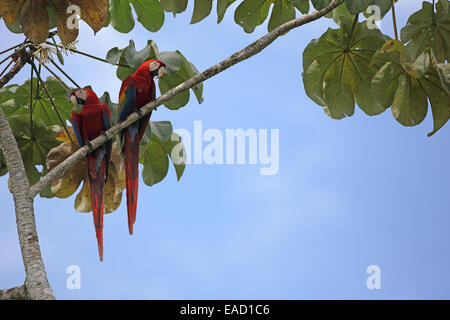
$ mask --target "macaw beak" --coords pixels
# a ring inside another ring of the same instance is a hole
[[[73,93],[71,95],[71,102],[75,105],[81,105],[81,106],[85,104],[85,100],[82,99],[77,96]]]
[[[75,95],[73,92],[70,97],[72,103],[75,105],[77,104],[77,100]]]
[[[165,66],[160,66],[158,70],[158,78],[161,78],[164,74],[165,70]]]

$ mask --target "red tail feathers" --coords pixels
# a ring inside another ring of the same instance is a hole
[[[97,238],[100,261],[103,261],[103,225],[104,203],[104,197],[103,192],[105,180],[106,170],[106,160],[103,158],[98,169],[97,168],[97,160],[96,151],[88,155],[88,160],[89,176],[91,199],[92,208],[94,224]]]
[[[138,193],[139,160],[139,140],[136,134],[134,141],[131,141],[130,136],[128,130],[125,131],[124,155],[125,159],[126,181],[127,210],[128,212],[128,222],[129,232],[131,236],[133,233],[133,226],[136,220],[137,203]]]

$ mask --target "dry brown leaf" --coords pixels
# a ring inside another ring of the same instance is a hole
[[[107,17],[108,0],[17,0],[0,0],[0,17],[3,17],[6,23],[12,23],[16,21],[20,10],[20,20],[24,34],[31,41],[35,44],[39,44],[45,42],[48,36],[50,27],[48,11],[49,6],[56,15],[58,34],[64,46],[75,41],[79,32],[78,28],[71,29],[67,26],[67,22],[73,13],[67,13],[67,8],[72,4],[77,5],[80,9],[81,18],[97,33],[104,25]]]
[[[6,23],[12,23],[17,20],[18,13],[25,0],[0,0],[0,16],[2,16]]]
[[[46,0],[50,5],[55,13],[57,20],[57,26],[58,34],[64,46],[76,40],[79,31],[78,28],[72,28],[72,29],[67,26],[67,22],[71,15],[70,13],[67,13],[67,9],[70,5],[69,1],[65,0]]]
[[[28,0],[23,6],[21,10],[20,17],[23,32],[27,38],[35,44],[39,44],[45,42],[49,34],[49,21],[47,7],[47,2],[44,0]]]
[[[71,0],[71,2],[80,7],[81,11],[81,17],[94,31],[96,34],[104,25],[106,20],[107,14],[108,0],[100,0],[96,1],[88,0]]]

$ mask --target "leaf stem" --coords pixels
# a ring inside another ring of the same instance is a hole
[[[47,66],[46,64],[42,64],[46,70],[50,72],[66,89],[70,91],[71,89],[57,74],[48,67]]]
[[[30,90],[30,103],[29,107],[30,115],[30,134],[32,139],[34,138],[33,127],[33,84],[34,70],[31,66],[31,78],[30,83],[31,81]],[[33,56],[31,61],[34,65],[34,58]]]
[[[397,24],[396,17],[395,5],[395,1],[393,0],[392,1],[392,10],[393,22],[393,26],[395,35],[395,39],[398,40],[399,40]]]
[[[67,78],[79,89],[82,87],[80,86],[61,68],[52,60],[54,59],[50,59],[50,61],[63,75]]]
[[[42,79],[40,75],[37,71],[37,69],[33,61],[31,64],[33,69],[34,69],[37,74],[39,82],[40,82],[47,96],[56,112],[59,119],[64,129],[72,144],[74,144],[74,143],[69,133],[65,123],[60,114],[55,104]]]
[[[109,62],[105,59],[100,58],[84,52],[74,49],[68,48],[67,50],[71,51],[71,52],[86,56],[87,57],[106,63],[111,64],[110,62]],[[113,65],[128,68],[132,68],[129,66],[124,64],[120,64],[112,64]],[[54,46],[58,48],[62,48],[60,47],[62,46],[54,44],[50,42],[46,42],[46,44]]]
[[[19,44],[14,46],[1,52],[0,51],[0,55],[10,51],[19,47],[24,44],[22,43]]]

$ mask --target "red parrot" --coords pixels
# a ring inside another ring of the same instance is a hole
[[[143,63],[135,73],[125,79],[122,84],[119,97],[119,122],[124,121],[131,113],[140,111],[140,108],[155,99],[156,91],[154,77],[161,77],[164,73],[166,66],[163,62],[156,60],[148,60]],[[123,147],[122,152],[124,159],[126,174],[126,187],[127,205],[129,234],[133,235],[133,228],[136,218],[138,190],[139,143],[148,125],[151,114],[150,113],[121,132],[121,139]]]
[[[81,113],[71,112],[71,120],[75,135],[80,146],[88,145],[92,151],[91,141],[111,128],[111,114],[109,108],[106,104],[101,104],[95,92],[89,89],[80,89],[71,93],[71,100],[74,104],[82,106]],[[103,261],[103,237],[104,187],[108,173],[108,166],[110,161],[112,148],[112,140],[109,141],[87,155],[88,168],[88,174],[90,186],[91,200],[94,224],[97,238],[100,261]]]

